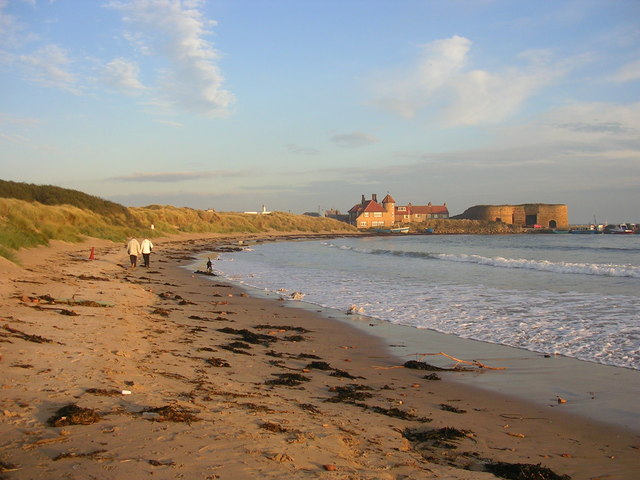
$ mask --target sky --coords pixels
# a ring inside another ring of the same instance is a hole
[[[399,204],[447,204],[451,216],[479,204],[567,203],[570,223],[640,221],[640,0],[0,0],[0,175],[2,179],[75,189],[129,206],[160,204],[222,211],[277,210],[298,213],[335,208],[345,213],[364,196],[391,194]]]

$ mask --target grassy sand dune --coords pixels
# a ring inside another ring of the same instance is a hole
[[[112,211],[99,213],[89,209],[67,204],[46,205],[35,201],[29,201],[12,198],[0,198],[0,255],[14,261],[17,249],[46,245],[53,239],[76,243],[88,237],[122,242],[129,236],[146,236],[151,238],[182,233],[280,233],[284,232],[323,233],[347,233],[356,231],[354,227],[328,218],[317,218],[280,212],[264,215],[255,215],[236,213],[223,213],[168,206],[155,206],[120,209],[116,208]]]

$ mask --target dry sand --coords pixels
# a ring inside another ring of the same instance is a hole
[[[60,243],[20,252],[22,268],[0,259],[0,420],[0,479],[266,479],[285,478],[316,479],[491,479],[487,464],[531,464],[549,468],[558,475],[501,478],[636,479],[640,470],[640,434],[632,431],[606,426],[449,381],[456,373],[436,373],[442,381],[426,379],[432,372],[396,367],[403,362],[389,354],[381,340],[311,310],[287,308],[287,302],[253,297],[215,277],[192,273],[178,266],[189,264],[195,254],[235,242],[239,239],[186,237],[156,240],[150,268],[130,269],[124,246],[104,241],[93,241],[78,245]],[[95,260],[88,260],[91,245],[95,247]],[[516,467],[502,465],[511,473]]]

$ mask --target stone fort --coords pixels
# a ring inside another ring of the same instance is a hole
[[[453,218],[480,220],[500,222],[507,224],[526,226],[530,226],[539,225],[545,228],[560,229],[565,229],[569,227],[567,205],[563,204],[544,204],[536,203],[534,204],[508,205],[477,205],[469,208],[463,213]]]

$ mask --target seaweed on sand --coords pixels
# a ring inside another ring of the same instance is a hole
[[[157,414],[149,416],[149,420],[160,422],[168,421],[173,422],[179,422],[188,423],[200,421],[201,419],[184,409],[179,408],[172,405],[168,405],[166,406],[149,408],[142,411],[142,414],[146,413]]]
[[[371,388],[364,385],[354,384],[350,384],[345,386],[338,386],[332,387],[328,390],[336,395],[325,400],[326,402],[335,403],[343,402],[348,403],[354,403],[357,401],[362,401],[372,397],[373,395],[366,390],[371,390]]]
[[[226,361],[224,359],[212,357],[213,358],[206,359],[205,362],[214,367],[230,367],[230,364]]]
[[[412,360],[406,362],[403,366],[406,368],[413,369],[431,371],[446,371],[449,369],[442,368],[423,362]]]
[[[20,469],[20,467],[14,464],[0,460],[0,473],[4,472],[8,472],[15,471]]]
[[[272,374],[279,378],[268,380],[265,383],[268,385],[278,385],[293,386],[297,386],[303,383],[312,380],[308,377],[300,374],[286,373],[280,374]]]
[[[504,462],[493,462],[485,465],[485,469],[496,476],[510,480],[570,480],[571,477],[567,475],[559,475],[546,467],[542,467],[541,464],[516,464]]]
[[[39,336],[31,334],[27,334],[19,330],[15,329],[11,327],[6,323],[3,327],[5,330],[11,333],[13,337],[19,338],[28,341],[36,343],[52,343],[53,341],[44,337]]]
[[[97,459],[101,458],[101,454],[107,452],[107,450],[101,449],[85,453],[67,452],[59,454],[52,459],[54,461],[58,461],[63,459],[72,458],[84,458]]]
[[[330,375],[330,376],[343,378],[354,379],[364,379],[364,377],[357,377],[350,374],[350,373],[343,370],[339,369],[336,368]]]
[[[280,331],[294,331],[300,333],[310,333],[311,331],[306,329],[302,327],[284,326],[277,326],[266,324],[261,324],[254,327],[254,328],[259,329],[264,329]]]
[[[291,356],[291,358],[302,359],[316,359],[320,360],[322,358],[318,356],[313,354],[300,353],[300,354],[293,356]]]
[[[330,364],[329,363],[322,361],[314,361],[310,363],[304,368],[309,369],[314,369],[321,370],[325,371],[334,369],[330,366]]]
[[[230,351],[234,353],[248,355],[253,355],[248,352],[244,350],[251,349],[251,347],[249,344],[242,342],[237,341],[224,345],[219,345],[220,348]]]
[[[89,388],[85,390],[86,392],[91,394],[103,396],[110,396],[110,397],[123,395],[121,390],[113,389],[91,388]]]
[[[412,442],[426,443],[434,447],[450,449],[456,449],[458,442],[465,438],[471,438],[472,432],[467,430],[463,430],[451,427],[444,427],[442,428],[429,430],[411,429],[407,429],[403,432],[403,436]]]
[[[440,409],[444,411],[447,411],[460,414],[465,413],[466,413],[466,410],[457,408],[457,407],[446,404],[440,404]]]
[[[308,340],[303,336],[301,335],[291,335],[290,336],[286,336],[283,340],[291,342],[300,342]]]
[[[246,329],[235,329],[230,327],[226,327],[218,330],[220,332],[230,334],[234,334],[240,336],[242,340],[248,343],[255,344],[261,344],[267,346],[271,343],[277,341],[277,338],[269,335],[259,334],[254,333]]]
[[[289,431],[290,430],[285,427],[283,427],[283,426],[276,423],[270,422],[267,422],[260,424],[260,428],[262,428],[271,432],[278,433],[285,433]]]
[[[47,421],[48,426],[57,427],[72,425],[89,425],[97,422],[101,420],[101,416],[93,409],[79,407],[75,404],[69,404],[57,410]]]
[[[322,413],[320,411],[315,405],[311,404],[303,403],[305,404],[299,404],[299,407],[303,410],[313,414],[318,414]]]
[[[419,422],[424,423],[432,422],[434,420],[426,417],[420,417],[414,414],[398,408],[397,407],[387,408],[376,406],[369,406],[365,404],[356,404],[365,409],[369,409],[377,413],[385,415],[390,417],[404,420],[415,421]]]

